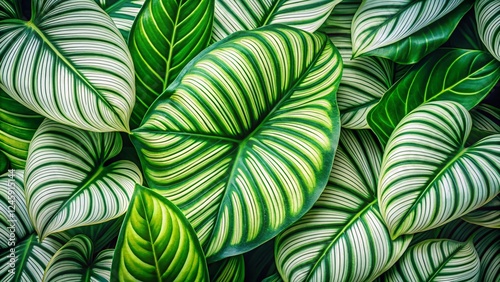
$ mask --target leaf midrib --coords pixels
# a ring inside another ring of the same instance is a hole
[[[23,252],[21,263],[19,264],[16,263],[16,274],[13,278],[12,281],[20,281],[21,275],[25,267],[27,261],[26,258],[28,254],[29,252],[30,254],[32,247],[33,249],[33,242],[36,235],[35,234],[31,234],[27,240],[28,240],[25,244],[27,245],[26,246]]]
[[[150,242],[151,244],[151,252],[153,255],[155,266],[155,270],[158,282],[162,282],[161,275],[159,271],[160,267],[158,263],[158,259],[155,248],[154,247],[154,241],[152,237],[151,227],[150,224],[150,220],[148,217],[148,213],[147,208],[146,210],[147,205],[141,192],[140,194],[139,192],[138,197],[139,197],[141,202],[141,206],[143,209],[144,214],[146,218],[145,219]]]
[[[172,63],[173,53],[174,45],[175,47],[174,40],[176,39],[178,24],[182,7],[184,1],[182,0],[179,3],[179,4],[173,25],[173,29],[170,40],[170,46],[166,64],[165,76],[164,78],[162,92],[165,90],[170,83],[169,79],[170,77],[170,72]],[[161,94],[160,92],[158,95]]]
[[[432,274],[427,281],[435,281],[433,280],[446,265],[449,261],[453,259],[456,254],[464,248],[467,244],[465,244],[467,243],[463,244],[451,253],[439,266]]]
[[[287,0],[277,0],[271,7],[267,14],[263,19],[263,21],[256,27],[261,27],[269,24],[269,23],[274,16],[274,12]]]

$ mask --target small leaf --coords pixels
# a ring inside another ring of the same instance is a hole
[[[73,237],[78,235],[83,234],[90,238],[93,243],[94,248],[94,253],[98,252],[102,250],[108,246],[112,241],[118,237],[120,229],[122,225],[124,216],[99,224],[92,225],[79,227],[68,230],[65,232],[68,236]]]
[[[209,276],[204,255],[194,231],[180,210],[168,200],[148,189],[137,185],[124,221],[115,250],[112,271],[111,281],[209,281]]]
[[[245,270],[245,262],[242,254],[237,256],[230,257],[214,263],[208,265],[210,276],[210,281],[215,282],[235,282],[246,281]]]
[[[482,41],[488,50],[496,59],[500,61],[500,1],[482,0],[477,0],[475,3],[475,12],[477,23],[478,29],[478,33]]]
[[[485,51],[486,49],[479,36],[475,17],[475,13],[474,9],[470,9],[467,13],[462,19],[447,42],[443,46],[447,47],[464,49],[481,50]]]
[[[126,42],[128,42],[129,36],[130,31],[135,20],[137,15],[141,9],[146,0],[95,0],[101,7],[111,18],[119,30]]]
[[[483,206],[469,213],[462,217],[462,219],[470,223],[490,228],[496,228],[500,229],[500,195],[498,195],[489,202]]]

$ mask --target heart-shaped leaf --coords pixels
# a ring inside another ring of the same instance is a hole
[[[342,130],[339,145],[327,187],[321,196],[308,213],[276,238],[276,262],[281,276],[287,281],[371,281],[394,264],[403,253],[411,241],[411,236],[404,236],[392,241],[389,233],[380,214],[375,193],[382,157],[382,149],[375,136],[366,130],[358,131]]]
[[[477,0],[475,4],[475,12],[477,23],[478,29],[478,33],[482,41],[491,54],[498,60],[500,61],[500,1],[482,0]]]
[[[190,221],[197,233],[207,256],[212,261],[246,252],[272,238],[303,215],[314,203],[326,185],[336,146],[340,127],[335,95],[341,75],[342,65],[339,53],[324,34],[313,34],[280,25],[264,27],[258,30],[237,33],[213,45],[200,54],[153,105],[140,128],[133,131],[132,140],[140,157],[148,184],[177,205]]]
[[[58,281],[80,281],[84,282],[99,281],[109,281],[114,250],[109,249],[101,252],[94,258],[92,253],[94,253],[92,240],[84,235],[77,235],[70,240],[53,255],[44,272],[43,282]]]
[[[194,231],[180,210],[172,203],[160,195],[137,184],[119,236],[114,255],[111,281],[208,281],[209,279],[207,267],[203,252]]]
[[[214,0],[151,0],[146,2],[138,15],[130,33],[129,46],[136,72],[137,100],[131,119],[131,123],[133,127],[139,126],[144,115],[153,102],[175,79],[185,65],[201,51],[207,47],[211,36],[213,18]]]
[[[128,42],[129,34],[137,15],[141,9],[143,5],[146,0],[95,0],[101,7],[111,18],[121,33],[126,42]]]
[[[251,30],[268,25],[275,24],[283,24],[288,26],[298,28],[310,32],[316,31],[326,19],[331,12],[334,6],[342,1],[339,0],[307,0],[303,1],[289,0],[273,0],[269,1],[257,0],[234,0],[230,1],[220,0],[215,0],[215,12],[213,33],[212,37],[213,41],[218,41],[237,31],[247,30]]]
[[[19,20],[0,21],[0,66],[1,70],[0,83],[4,85],[8,94],[23,105],[40,114],[61,123],[92,131],[129,131],[128,122],[135,100],[135,90],[132,61],[125,42],[109,16],[93,1],[40,0],[32,2],[32,17],[29,21]]]
[[[422,1],[401,0],[389,2],[376,0],[365,0],[354,16],[352,29],[353,49],[353,56],[356,57],[361,55],[378,56],[391,59],[396,62],[406,64],[412,64],[417,62],[426,55],[440,46],[447,40],[463,16],[472,6],[474,0]]]
[[[387,91],[381,100],[368,114],[368,122],[371,128],[377,135],[384,146],[399,121],[415,108],[430,101],[443,100],[457,101],[468,109],[472,109],[476,105],[485,97],[500,79],[500,63],[484,51],[457,49],[440,49],[409,70],[407,74]]]
[[[473,211],[469,213],[462,217],[462,219],[470,223],[490,228],[496,228],[500,229],[500,195],[498,195],[489,202],[480,208]]]
[[[81,130],[46,119],[40,126],[33,139],[30,146],[25,175],[26,194],[28,210],[36,231],[40,236],[42,240],[49,234],[77,227],[105,222],[118,217],[125,213],[136,183],[142,183],[142,177],[139,169],[133,162],[121,160],[105,166],[104,164],[121,150],[122,142],[119,133],[98,133]]]
[[[500,133],[486,137],[468,147],[464,146],[471,129],[471,118],[467,110],[461,105],[452,101],[439,101],[428,103],[415,109],[400,122],[392,134],[385,149],[378,189],[378,197],[382,214],[393,238],[406,234],[411,234],[435,228],[482,206],[495,197],[500,191]]]
[[[246,281],[245,270],[245,261],[243,255],[237,255],[239,256],[230,257],[214,263],[209,265],[208,268],[210,276],[210,281],[215,282],[233,282]]]

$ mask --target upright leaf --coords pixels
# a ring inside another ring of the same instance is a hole
[[[146,0],[95,0],[101,7],[111,18],[119,30],[126,42],[128,42],[129,34],[137,15],[143,6],[143,5]]]
[[[125,213],[136,183],[142,183],[141,173],[138,167],[130,161],[117,161],[110,164],[106,162],[120,151],[122,143],[120,136],[117,132],[111,133],[95,133],[74,128],[46,119],[40,126],[33,139],[30,146],[25,175],[27,204],[30,217],[37,232],[43,240],[47,235],[77,227],[105,222],[118,217]]]
[[[32,2],[32,17],[29,21],[19,20],[0,21],[0,66],[1,70],[0,82],[14,99],[35,112],[61,123],[92,131],[129,131],[128,122],[135,100],[135,89],[132,61],[126,45],[118,30],[110,19],[94,1],[39,0]]]
[[[368,114],[368,123],[370,127],[377,135],[382,144],[386,144],[392,132],[400,120],[419,105],[438,100],[450,100],[458,102],[468,109],[472,109],[476,105],[488,94],[500,78],[500,63],[483,51],[459,49],[442,49],[435,52],[413,68],[401,79],[386,92],[381,100]]]
[[[462,219],[470,223],[490,228],[496,228],[500,229],[500,195],[498,195],[489,202],[483,206],[469,213],[462,217]]]
[[[130,35],[129,46],[133,59],[136,72],[137,96],[137,102],[134,109],[131,122],[133,127],[139,126],[144,115],[153,102],[175,79],[185,65],[208,45],[211,34],[213,18],[214,0],[147,0],[139,13]]]
[[[231,1],[219,0],[215,0],[215,10],[214,25],[212,37],[213,41],[218,41],[226,37],[235,32],[245,30],[251,30],[268,25],[275,24],[281,24],[311,32],[316,31],[327,18],[337,3],[341,2],[341,0],[307,0],[303,1],[293,0],[272,0],[268,1],[258,0],[235,0]]]
[[[424,1],[402,0],[393,1],[365,0],[354,16],[352,32],[353,44],[353,56],[356,57],[361,55],[378,56],[390,59],[398,63],[409,64],[415,63],[447,41],[462,17],[472,6],[474,0],[442,0]]]
[[[342,130],[339,145],[327,187],[319,199],[305,215],[276,238],[276,262],[281,276],[287,281],[371,281],[394,264],[403,253],[411,241],[411,236],[405,236],[392,241],[380,213],[375,193],[382,157],[382,149],[373,134],[366,130],[360,131]]]
[[[486,137],[468,147],[464,146],[471,129],[471,119],[467,110],[458,103],[450,101],[439,101],[426,104],[415,109],[400,122],[392,134],[385,149],[378,189],[378,197],[382,214],[393,238],[406,234],[411,234],[435,228],[480,207],[495,197],[500,191],[500,133]]]
[[[496,0],[477,0],[475,4],[475,12],[478,28],[478,32],[481,39],[484,44],[488,50],[496,59],[500,61],[500,1]]]
[[[124,221],[115,250],[112,271],[111,281],[209,281],[208,272],[203,252],[194,231],[180,210],[173,204],[165,198],[146,188],[137,185]]]
[[[253,31],[237,33],[211,46],[190,63],[177,79],[152,106],[141,127],[133,131],[132,140],[140,157],[148,184],[177,205],[185,214],[197,232],[209,260],[214,261],[249,251],[275,236],[305,213],[320,195],[327,181],[337,143],[340,126],[335,96],[342,70],[340,54],[324,34],[313,34],[280,25],[266,27]]]
[[[210,281],[215,282],[239,282],[246,281],[245,270],[245,262],[242,254],[237,256],[227,258],[209,265],[208,268],[210,276]],[[254,271],[251,268],[250,271]]]

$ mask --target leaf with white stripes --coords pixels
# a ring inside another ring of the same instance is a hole
[[[24,169],[28,152],[29,144],[36,130],[42,122],[44,118],[38,114],[30,110],[9,96],[0,88],[0,151],[2,151],[6,154],[10,161],[12,168],[19,169]]]
[[[32,17],[29,21],[19,20],[10,20],[0,21],[0,63],[1,70],[0,82],[14,99],[35,112],[61,123],[92,131],[129,131],[129,119],[135,100],[135,88],[132,59],[123,38],[110,18],[94,1],[86,0],[67,1],[63,0],[41,0],[32,2]]]
[[[419,107],[406,116],[398,125],[392,134],[385,149],[378,189],[378,197],[382,214],[393,238],[406,234],[411,234],[435,228],[478,208],[494,198],[500,191],[500,134],[490,135],[468,147],[464,145],[471,130],[472,122],[468,111],[461,105],[452,101],[434,101]]]
[[[132,56],[136,73],[137,99],[131,118],[131,124],[133,128],[139,126],[146,112],[156,98],[173,82],[184,66],[208,45],[211,35],[213,18],[214,0],[151,0],[145,2],[144,6],[139,13],[132,28],[128,45]]]
[[[462,217],[462,219],[470,223],[490,228],[495,228],[500,229],[500,195],[498,195],[489,202],[483,206],[469,213]]]
[[[461,281],[465,282],[478,281],[480,273],[480,261],[472,240],[465,242],[461,242],[450,240],[427,240],[411,247],[407,250],[403,256],[384,276],[384,281],[392,282],[393,281],[403,282],[434,281]]]
[[[42,281],[44,282],[59,281],[80,281],[84,282],[99,281],[109,281],[114,250],[110,249],[101,251],[95,258],[93,257],[94,251],[93,241],[85,235],[77,235],[70,240],[55,253],[46,267]]]
[[[0,249],[6,249],[15,246],[16,242],[31,234],[34,230],[29,218],[24,193],[24,186],[23,181],[24,175],[24,171],[20,170],[13,171],[12,170],[0,176]]]
[[[351,131],[342,129],[339,145],[327,187],[319,199],[307,214],[276,238],[276,262],[281,276],[287,281],[371,281],[385,271],[397,261],[411,241],[411,236],[403,236],[393,241],[380,214],[375,192],[382,159],[382,149],[375,136],[368,130]]]
[[[15,19],[20,18],[22,13],[19,5],[21,1],[15,0],[0,0],[0,21],[6,19]]]
[[[272,238],[303,215],[319,197],[327,182],[340,130],[336,93],[342,70],[341,54],[324,34],[313,34],[281,25],[271,25],[256,30],[236,33],[208,48],[189,64],[177,79],[152,106],[141,127],[133,131],[132,140],[141,159],[141,163],[149,185],[174,203],[184,212],[196,231],[209,261],[214,261],[246,252]]]
[[[118,217],[125,213],[136,183],[142,183],[141,173],[138,167],[130,161],[120,160],[110,164],[104,165],[121,150],[122,140],[118,132],[106,133],[98,133],[81,130],[46,119],[37,131],[31,143],[25,173],[25,183],[26,197],[29,214],[35,229],[43,241],[47,235],[77,227],[105,222]]]
[[[430,101],[443,100],[450,100],[458,102],[470,110],[488,95],[490,91],[500,79],[500,63],[486,52],[474,50],[456,49],[439,49],[410,69],[408,73],[387,91],[377,105],[370,110],[367,117],[369,126],[377,135],[384,146],[392,132],[400,120],[417,107]]]
[[[137,15],[141,9],[143,5],[146,0],[95,0],[101,7],[111,18],[119,30],[126,42],[128,42],[129,34]]]
[[[122,226],[115,250],[112,268],[111,281],[209,281],[209,277],[205,258],[196,234],[183,214],[177,207],[165,198],[149,189],[137,185]]]
[[[486,47],[489,51],[496,59],[500,61],[500,0],[477,0],[475,4],[475,10],[479,36]]]
[[[212,41],[218,41],[226,37],[235,32],[245,30],[251,30],[268,25],[275,24],[281,24],[311,32],[316,31],[328,17],[332,10],[341,0],[256,0],[234,0],[230,1],[222,0],[215,0],[215,7],[214,26],[212,36]]]
[[[428,0],[424,1],[402,0],[389,1],[365,0],[354,16],[352,29],[353,51],[353,58],[362,55],[384,57],[403,64],[411,64],[415,63],[447,41],[460,20],[473,5],[474,0]]]
[[[390,87],[393,83],[394,67],[392,62],[384,58],[370,57],[360,57],[355,59],[351,59],[352,54],[351,35],[351,24],[353,16],[360,4],[362,0],[352,0],[348,1],[343,1],[336,6],[320,30],[328,35],[337,48],[338,48],[344,63],[344,68],[337,95],[337,99],[341,116],[341,123],[343,128],[360,129],[365,129],[369,127],[366,118],[369,110],[375,106],[383,95]]]
[[[238,255],[236,256],[227,258],[209,265],[208,266],[210,281],[215,282],[237,282],[246,281],[245,270],[245,261],[243,255]],[[251,268],[250,271],[254,271]]]

